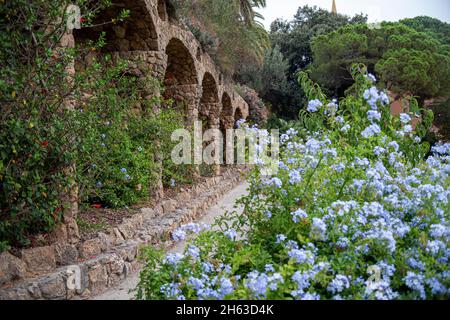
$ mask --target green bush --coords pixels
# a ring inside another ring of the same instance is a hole
[[[121,207],[135,203],[149,194],[149,189],[156,184],[160,164],[154,155],[160,152],[163,163],[167,164],[172,144],[169,137],[173,130],[183,126],[183,116],[175,110],[154,111],[161,102],[158,93],[151,99],[144,99],[142,92],[157,92],[162,90],[155,79],[139,79],[128,74],[128,64],[123,61],[114,61],[107,55],[93,60],[92,64],[73,75],[69,73],[74,59],[84,55],[89,51],[99,51],[105,43],[105,34],[85,47],[62,48],[58,46],[66,30],[65,23],[55,24],[59,17],[64,21],[64,10],[69,3],[63,0],[49,2],[20,0],[3,4],[0,8],[0,91],[1,97],[0,136],[0,252],[11,246],[28,245],[30,236],[38,233],[49,232],[60,222],[70,193],[76,183],[79,187],[79,202],[84,205],[95,203],[110,207]],[[110,0],[97,2],[79,1],[83,14],[89,21],[100,10],[110,5]],[[171,168],[164,171],[164,180],[169,181],[175,176],[181,179],[190,177],[189,168]],[[128,16],[121,12],[119,21]]]
[[[423,133],[412,130],[411,113],[392,118],[386,93],[378,90],[363,66],[354,66],[352,70],[356,84],[344,99],[332,101],[304,74],[299,78],[310,101],[300,130],[292,128],[280,137],[281,146],[278,172],[271,176],[264,176],[260,166],[256,166],[249,177],[249,194],[237,202],[244,207],[243,212],[231,212],[218,219],[212,227],[199,224],[184,225],[173,232],[172,237],[176,242],[193,236],[182,253],[174,252],[167,254],[149,248],[145,253],[147,264],[141,273],[137,293],[137,299],[200,299],[339,300],[448,299],[450,284],[448,267],[450,214],[449,164],[450,144],[440,144],[431,149],[432,155],[424,159],[431,147],[422,141]],[[425,119],[422,126],[430,127],[430,119]]]

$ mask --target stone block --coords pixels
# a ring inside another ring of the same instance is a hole
[[[23,278],[26,274],[26,264],[20,259],[13,255],[8,252],[4,252],[0,254],[0,285],[8,282],[12,280],[19,279]]]
[[[39,247],[35,248],[27,249],[21,251],[22,259],[25,263],[27,267],[27,271],[32,274],[48,272],[53,271],[56,267],[56,254],[54,246],[46,246],[44,247]]]
[[[102,242],[99,238],[95,238],[86,241],[80,245],[79,251],[80,253],[80,257],[84,259],[88,259],[96,256],[102,253]]]

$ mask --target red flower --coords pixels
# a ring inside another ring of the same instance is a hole
[[[94,204],[93,203],[92,208],[99,209],[103,208],[102,207],[102,205],[100,204]]]
[[[87,20],[85,18],[81,17],[80,19],[80,23],[85,23]]]
[[[47,147],[49,143],[48,141],[45,141],[41,142],[42,146]]]
[[[56,215],[61,211],[61,207],[57,207],[54,212],[55,216]]]

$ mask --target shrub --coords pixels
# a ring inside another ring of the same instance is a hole
[[[97,52],[105,45],[105,34],[85,47],[61,48],[59,44],[66,31],[66,23],[54,24],[59,18],[63,18],[67,2],[63,0],[44,3],[40,1],[20,1],[10,2],[0,7],[1,34],[0,49],[0,90],[1,96],[0,139],[0,252],[11,246],[29,245],[29,236],[43,232],[50,232],[60,221],[68,203],[67,196],[75,184],[79,185],[79,199],[83,204],[100,203],[106,206],[115,207],[129,205],[148,195],[149,188],[155,184],[160,165],[154,155],[158,149],[163,162],[167,163],[171,148],[170,134],[175,128],[183,127],[183,116],[174,110],[153,111],[161,102],[157,95],[149,100],[142,98],[142,92],[153,84],[153,93],[161,90],[158,83],[151,79],[139,79],[128,75],[128,64],[123,61],[113,61],[109,55],[94,59],[91,65],[73,75],[69,72],[73,67],[74,59],[90,51]],[[79,3],[83,13],[89,20],[100,10],[111,4],[109,0],[94,2],[84,1]],[[172,168],[164,171],[164,180],[169,181],[173,176],[190,177],[189,168]],[[122,12],[117,20],[126,19],[126,12]]]
[[[316,131],[290,129],[281,138],[282,145],[278,173],[273,177],[262,176],[259,167],[255,167],[249,178],[250,183],[249,194],[238,202],[244,206],[243,214],[232,212],[217,220],[213,229],[203,225],[189,224],[175,231],[172,236],[175,241],[185,239],[188,234],[199,234],[189,242],[184,252],[167,254],[150,249],[145,253],[148,263],[141,273],[136,297],[143,299],[445,299],[449,298],[450,278],[448,273],[449,205],[449,163],[450,145],[437,145],[432,149],[433,155],[424,160],[430,146],[421,142],[421,135],[411,130],[411,114],[402,114],[399,118],[391,116],[385,93],[378,90],[372,79],[361,66],[354,66],[353,71],[356,84],[350,94],[338,102],[327,99],[318,87],[303,74],[300,79],[310,100],[304,123]],[[421,125],[429,126],[428,119]]]

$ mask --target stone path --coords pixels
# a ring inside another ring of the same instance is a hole
[[[248,183],[242,183],[226,194],[223,197],[216,205],[209,209],[205,215],[201,219],[195,222],[200,222],[210,224],[214,221],[215,218],[222,215],[227,211],[233,210],[236,200],[247,193]],[[132,300],[135,294],[128,292],[136,287],[139,280],[139,271],[126,278],[119,286],[111,288],[101,295],[90,298],[93,300]],[[182,252],[187,242],[183,241],[184,242],[177,243],[174,247],[169,250],[172,252]],[[242,208],[238,208],[237,211],[242,211]]]

